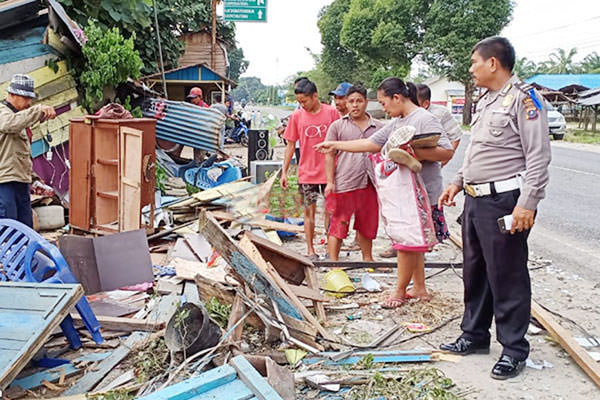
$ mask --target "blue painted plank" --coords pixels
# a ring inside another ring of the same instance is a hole
[[[10,387],[14,387],[18,386],[25,390],[33,389],[42,385],[42,381],[45,380],[49,382],[53,382],[58,380],[64,370],[66,378],[67,377],[76,373],[80,371],[72,364],[65,364],[65,365],[36,373],[26,377],[14,380],[10,386]]]
[[[230,365],[225,365],[220,367],[210,370],[202,374],[148,395],[139,399],[141,400],[187,400],[233,381],[236,379],[236,372]]]
[[[255,396],[253,393],[240,379],[235,379],[235,380],[202,394],[190,398],[189,400],[221,400],[225,399],[230,400],[248,400]]]
[[[432,361],[431,355],[422,354],[420,355],[400,355],[378,356],[373,356],[373,363],[401,363],[424,362]],[[363,356],[352,356],[339,361],[327,360],[323,360],[323,358],[315,357],[303,360],[303,363],[309,365],[314,364],[320,361],[324,361],[322,365],[329,365],[327,366],[338,365],[356,364],[364,358]]]
[[[101,361],[109,357],[112,353],[111,351],[107,351],[109,352],[95,353],[90,353],[82,356],[73,360],[75,363],[84,362],[90,362]]]
[[[43,38],[46,27],[45,26],[41,26],[18,32],[5,39],[0,39],[0,64],[4,64],[40,56],[52,53],[52,50],[50,46],[42,43]]]
[[[233,358],[231,362],[238,374],[239,379],[247,385],[259,399],[266,400],[283,400],[280,395],[276,392],[249,362],[248,362],[244,356],[240,355]]]

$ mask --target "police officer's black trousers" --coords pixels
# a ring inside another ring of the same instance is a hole
[[[518,360],[525,360],[529,353],[529,344],[525,338],[530,318],[531,290],[529,274],[527,266],[528,252],[527,239],[529,231],[513,234],[502,234],[496,219],[512,213],[519,195],[519,190],[475,198],[466,195],[464,217],[462,228],[464,266],[463,271],[465,310],[461,327],[463,331],[462,336],[479,343],[489,343],[492,317],[495,317],[497,339],[503,346],[503,354],[507,354]]]

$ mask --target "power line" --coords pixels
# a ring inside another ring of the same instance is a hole
[[[582,23],[587,22],[598,19],[600,19],[600,15],[592,17],[591,17],[587,19],[573,23],[551,28],[541,31],[531,33],[519,36],[521,38],[525,38],[538,35],[541,34],[551,32],[562,29],[568,28],[574,26],[580,26]]]

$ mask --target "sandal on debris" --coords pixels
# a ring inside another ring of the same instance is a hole
[[[424,302],[428,302],[431,300],[432,296],[431,295],[420,297],[422,296],[415,296],[408,294],[410,293],[405,293],[405,295],[404,299],[407,300],[419,300]]]
[[[406,303],[406,299],[404,298],[396,298],[392,296],[388,296],[381,306],[385,309],[393,309],[401,307],[402,305]]]
[[[341,249],[343,251],[357,251],[361,250],[360,246],[358,243],[354,242],[351,244],[346,246],[342,246]]]

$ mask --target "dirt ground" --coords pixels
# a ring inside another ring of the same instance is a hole
[[[460,321],[463,310],[461,269],[443,271],[431,269],[426,271],[428,289],[435,295],[429,303],[415,301],[395,310],[384,310],[378,306],[395,284],[395,270],[373,272],[369,275],[382,284],[383,291],[379,293],[359,293],[334,301],[338,303],[359,303],[361,308],[339,311],[329,310],[327,328],[337,336],[358,344],[366,344],[397,323],[422,322],[434,328],[446,323],[443,327],[422,337],[410,340],[396,347],[400,349],[437,349],[440,343],[454,340],[460,333]],[[585,399],[600,398],[600,390],[566,352],[544,331],[534,334],[530,331],[527,337],[531,345],[530,360],[537,366],[546,365],[543,369],[528,367],[519,377],[506,381],[498,381],[490,378],[490,370],[501,354],[501,346],[493,339],[490,355],[472,355],[461,358],[458,363],[442,361],[435,362],[429,365],[439,369],[462,389],[472,389],[472,393],[465,397],[469,399]],[[530,270],[534,300],[552,311],[577,323],[580,327],[558,316],[554,317],[575,337],[585,337],[586,333],[600,338],[600,309],[596,300],[600,283],[587,279],[570,270],[569,265],[559,265],[545,258],[543,254],[530,254]],[[461,262],[461,250],[449,241],[425,256],[427,261]],[[381,228],[374,244],[374,257],[379,260],[378,253],[387,248],[390,243]],[[303,235],[299,235],[285,242],[285,246],[305,254],[306,248]],[[462,205],[447,210],[445,214],[453,232],[460,233],[460,227],[455,222]],[[227,153],[245,160],[246,148],[227,146]],[[360,252],[341,252],[341,260],[360,261]],[[360,277],[366,270],[358,269],[350,272],[349,277],[356,279],[355,286],[360,287]],[[325,255],[324,236],[318,236],[316,249],[319,254]],[[277,146],[274,153],[274,159],[283,160],[283,146]],[[348,320],[347,316],[361,313],[361,319]],[[399,339],[408,339],[412,334],[405,331]],[[320,275],[326,273],[328,269],[320,269]],[[413,364],[416,369],[424,366]],[[491,337],[495,338],[494,326]],[[596,348],[589,351],[600,351]]]

